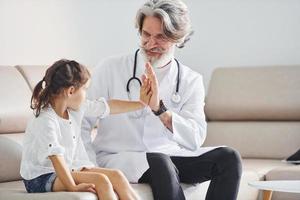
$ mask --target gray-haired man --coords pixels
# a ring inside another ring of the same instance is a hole
[[[202,76],[182,64],[173,57],[175,47],[182,47],[189,38],[191,33],[191,28],[187,8],[181,0],[149,0],[137,11],[136,25],[140,34],[141,43],[140,48],[135,54],[110,58],[104,61],[95,69],[88,97],[93,99],[103,97],[109,99],[114,98],[134,100],[138,98],[138,94],[141,82],[140,77],[146,72],[152,83],[152,96],[149,103],[149,107],[140,111],[109,117],[100,121],[97,135],[92,144],[88,135],[97,119],[85,118],[82,125],[83,138],[89,151],[90,157],[103,167],[120,169],[131,182],[149,183],[153,191],[154,199],[167,200],[181,200],[185,199],[180,183],[200,183],[208,180],[212,180],[205,198],[209,200],[234,200],[237,196],[241,174],[241,163],[239,154],[231,148],[225,147],[201,147],[206,137],[206,124],[204,112],[204,89],[202,81]],[[94,158],[93,150],[96,154]]]

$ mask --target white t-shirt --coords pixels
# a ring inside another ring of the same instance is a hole
[[[157,79],[158,80],[158,84],[160,84],[164,78],[170,71],[172,63],[171,61],[170,63],[163,67],[159,68],[153,68]]]
[[[89,159],[80,135],[82,119],[84,115],[93,117],[97,116],[103,118],[109,114],[110,110],[105,98],[100,98],[99,100],[93,101],[86,100],[78,111],[68,110],[69,119],[64,119],[57,115],[55,111],[50,107],[43,109],[38,117],[35,117],[29,122],[25,132],[25,136],[23,144],[23,150],[20,173],[24,179],[29,180],[47,173],[55,172],[54,168],[51,161],[47,156],[56,155],[62,155],[64,158],[69,169],[73,171],[75,170],[79,170],[83,167],[93,167],[94,165]]]

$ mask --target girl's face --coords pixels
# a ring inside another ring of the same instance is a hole
[[[86,83],[76,90],[74,87],[70,87],[68,90],[68,94],[67,107],[73,110],[78,110],[83,102],[85,101],[86,97],[86,93],[90,83],[90,81],[89,79]]]

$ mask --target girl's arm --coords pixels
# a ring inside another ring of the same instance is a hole
[[[140,90],[140,101],[130,101],[111,99],[113,100],[108,100],[107,102],[110,108],[110,114],[116,114],[134,111],[140,109],[141,109],[148,105],[150,99],[152,94],[151,87],[151,83],[149,79],[147,78],[143,78],[143,83]]]
[[[93,184],[82,183],[77,185],[76,184],[73,178],[71,173],[68,168],[62,155],[53,155],[48,157],[51,161],[53,165],[58,178],[60,178],[59,179],[67,189],[69,191],[74,191],[91,192],[96,193],[95,190],[95,185]]]
[[[145,106],[142,102],[138,101],[131,101],[119,100],[111,99],[113,100],[108,100],[107,102],[110,108],[110,114],[117,114],[122,113],[129,112],[144,108]]]

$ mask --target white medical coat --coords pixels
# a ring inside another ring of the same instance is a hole
[[[149,168],[146,157],[146,152],[159,152],[174,156],[198,156],[215,148],[212,147],[201,147],[206,137],[206,123],[204,111],[204,98],[205,96],[202,76],[184,65],[180,63],[180,80],[179,93],[181,97],[181,102],[177,104],[172,102],[171,98],[176,89],[177,75],[177,65],[173,58],[168,74],[159,82],[159,96],[172,114],[172,119],[173,133],[168,130],[163,124],[158,117],[151,113],[149,108],[139,111],[128,113],[115,115],[111,115],[99,121],[97,133],[95,140],[91,142],[90,132],[96,122],[97,118],[84,118],[82,125],[82,137],[90,157],[94,161],[101,167],[120,169],[131,182],[137,182],[144,172]],[[91,84],[89,90],[88,98],[95,99],[102,97],[109,99],[121,99],[128,100],[129,98],[126,88],[127,82],[133,75],[134,58],[134,54],[131,55],[119,56],[109,58],[100,63],[93,71]],[[140,79],[145,70],[145,61],[139,52],[137,59],[137,69],[136,76]],[[139,85],[131,82],[131,100],[137,100],[139,95]]]

